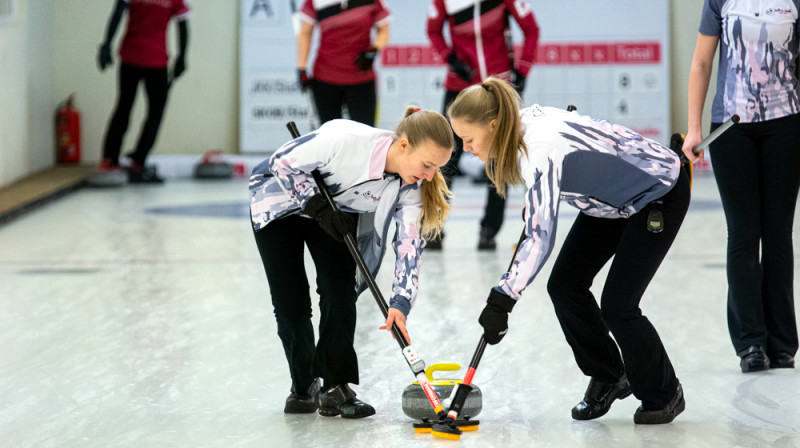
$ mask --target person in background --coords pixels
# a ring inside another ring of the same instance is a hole
[[[443,112],[463,89],[480,82],[491,76],[511,82],[521,96],[534,60],[539,37],[539,29],[533,13],[527,0],[505,0],[492,2],[477,0],[432,0],[427,21],[427,35],[434,49],[447,64],[448,69],[444,84],[445,92]],[[505,210],[505,192],[498,193],[490,183],[487,188],[487,199],[483,217],[480,223],[478,250],[494,250],[496,246],[495,237],[502,227]],[[460,173],[458,167],[462,144],[461,140],[456,136],[456,148],[452,159],[442,171],[450,188],[455,176]],[[521,54],[516,61],[511,40],[510,15],[518,23],[524,35]],[[431,249],[442,249],[442,243],[440,239],[429,242],[427,247]],[[449,26],[450,43],[445,40],[444,33],[445,22]]]
[[[682,151],[693,161],[697,158],[693,151],[702,139],[702,115],[716,50],[720,49],[717,85],[711,112],[711,131],[737,113],[741,121],[710,144],[709,151],[727,225],[727,314],[729,334],[743,373],[776,368],[793,368],[798,341],[793,289],[794,263],[792,231],[800,181],[800,95],[798,89],[797,64],[800,46],[799,1],[793,0],[749,1],[741,0],[705,0],[690,73],[688,95],[688,129]]]
[[[583,399],[571,410],[574,420],[594,419],[606,414],[614,400],[634,394],[641,402],[632,419],[638,424],[668,424],[686,408],[682,387],[656,330],[639,307],[643,294],[662,262],[682,225],[690,200],[689,176],[682,168],[677,153],[622,126],[555,108],[535,105],[520,110],[521,99],[506,81],[492,78],[462,91],[447,111],[454,132],[463,140],[465,149],[489,164],[488,175],[500,192],[508,185],[522,184],[527,187],[524,236],[511,267],[491,290],[479,320],[488,344],[498,344],[508,331],[508,316],[553,250],[561,199],[580,211],[555,261],[547,287],[560,324],[580,370],[591,378]],[[598,305],[590,289],[598,272],[613,258]]]
[[[449,211],[447,199],[450,193],[439,170],[449,159],[453,146],[452,131],[446,119],[438,112],[409,108],[394,133],[348,120],[331,120],[317,130],[286,143],[269,158],[254,168],[250,181],[250,211],[256,242],[267,276],[278,329],[289,367],[292,384],[284,409],[284,413],[312,413],[318,409],[321,415],[360,418],[375,414],[374,408],[358,399],[348,384],[359,384],[359,370],[354,344],[357,295],[367,287],[363,282],[357,283],[355,262],[343,240],[346,232],[354,235],[370,272],[376,275],[386,249],[391,245],[397,254],[388,317],[383,328],[390,330],[394,322],[409,342],[406,319],[416,299],[424,238],[434,237],[440,232]],[[309,287],[304,264],[304,246],[308,247],[316,270],[320,312],[319,340],[315,345]],[[312,178],[313,170],[319,170],[342,213],[336,213],[325,201]],[[389,227],[393,220],[396,230],[390,238]],[[319,377],[324,382],[320,393]]]
[[[135,150],[126,156],[130,159],[128,177],[130,183],[160,183],[164,180],[158,176],[154,168],[146,167],[146,160],[155,142],[162,120],[170,84],[186,71],[186,52],[188,45],[188,20],[190,8],[186,0],[165,0],[156,2],[144,0],[117,0],[109,20],[105,38],[98,51],[98,64],[101,71],[113,63],[111,43],[124,13],[128,12],[127,28],[119,52],[120,62],[117,104],[107,128],[103,151],[103,158],[97,169],[100,173],[118,171],[122,140],[128,128],[130,115],[140,81],[144,83],[148,102],[147,117],[141,131]],[[172,74],[168,72],[168,61],[166,32],[169,24],[174,18],[178,23],[178,54],[174,60]]]
[[[301,22],[297,40],[297,68],[299,81],[303,89],[311,88],[321,124],[343,116],[342,109],[346,106],[350,119],[371,126],[375,125],[376,109],[376,93],[374,61],[380,51],[388,44],[390,13],[382,0],[367,0],[355,2],[344,0],[306,0],[299,11]],[[308,73],[308,61],[315,24],[320,28],[320,39],[311,77]],[[373,39],[372,28],[378,29]]]

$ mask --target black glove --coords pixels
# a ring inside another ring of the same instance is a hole
[[[458,57],[455,52],[451,52],[447,58],[447,62],[451,70],[458,76],[466,82],[471,83],[475,75],[475,71],[473,70],[462,61]]]
[[[366,71],[371,69],[373,65],[375,59],[377,55],[378,50],[374,47],[370,47],[366,50],[361,51],[353,63],[356,65],[358,71]]]
[[[492,289],[487,300],[487,304],[483,310],[479,318],[479,322],[484,328],[484,337],[487,343],[491,345],[499,343],[508,331],[508,315],[512,310],[517,301],[504,294]]]
[[[301,89],[305,89],[311,86],[311,80],[308,76],[305,69],[298,69],[298,81],[301,87]]]
[[[102,44],[99,49],[98,54],[98,65],[101,71],[105,70],[105,68],[113,63],[113,59],[111,53],[111,49],[109,44]]]
[[[520,71],[515,68],[512,68],[512,84],[514,88],[518,94],[522,95],[526,82],[526,77]]]
[[[309,199],[303,210],[305,214],[314,219],[319,223],[320,227],[338,241],[343,242],[345,234],[354,234],[356,227],[355,220],[349,215],[334,210],[325,200],[320,193]]]
[[[174,80],[180,77],[185,71],[186,67],[185,62],[185,57],[182,55],[180,55],[176,58],[173,69],[172,78]]]

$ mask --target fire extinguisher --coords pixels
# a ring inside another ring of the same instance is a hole
[[[74,106],[74,93],[64,102],[59,105],[56,116],[56,155],[57,163],[79,163],[81,154],[81,144],[80,113]]]

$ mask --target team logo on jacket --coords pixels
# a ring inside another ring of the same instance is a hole
[[[371,200],[374,202],[378,202],[380,201],[380,197],[377,197],[371,194],[372,193],[368,191],[361,194],[366,199]]]

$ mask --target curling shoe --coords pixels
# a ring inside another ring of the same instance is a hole
[[[323,416],[330,417],[339,415],[343,418],[354,419],[367,417],[375,414],[375,410],[372,406],[361,401],[356,398],[356,394],[346,383],[340,385],[334,386],[319,394],[319,414]]]
[[[494,232],[485,228],[481,228],[479,235],[478,250],[485,250],[494,251],[496,248],[496,242],[494,238]]]
[[[787,352],[778,352],[769,356],[770,364],[770,369],[781,368],[795,368],[794,356]]]
[[[770,366],[770,361],[767,356],[763,347],[757,345],[753,345],[737,353],[737,354],[741,359],[740,363],[741,371],[745,373],[767,370]]]
[[[631,394],[631,389],[626,376],[624,373],[622,377],[617,383],[603,383],[591,378],[583,400],[572,409],[572,418],[576,420],[591,420],[605,415],[609,410],[614,400],[619,399],[623,399]]]
[[[320,387],[320,380],[315,378],[308,390],[306,394],[297,394],[293,385],[291,394],[287,397],[283,413],[292,414],[312,413],[317,411]]]
[[[664,408],[656,410],[645,410],[641,405],[634,414],[634,424],[663,424],[672,422],[678,414],[684,411],[685,407],[685,402],[682,390],[682,386],[679,384],[675,395],[669,403]]]

